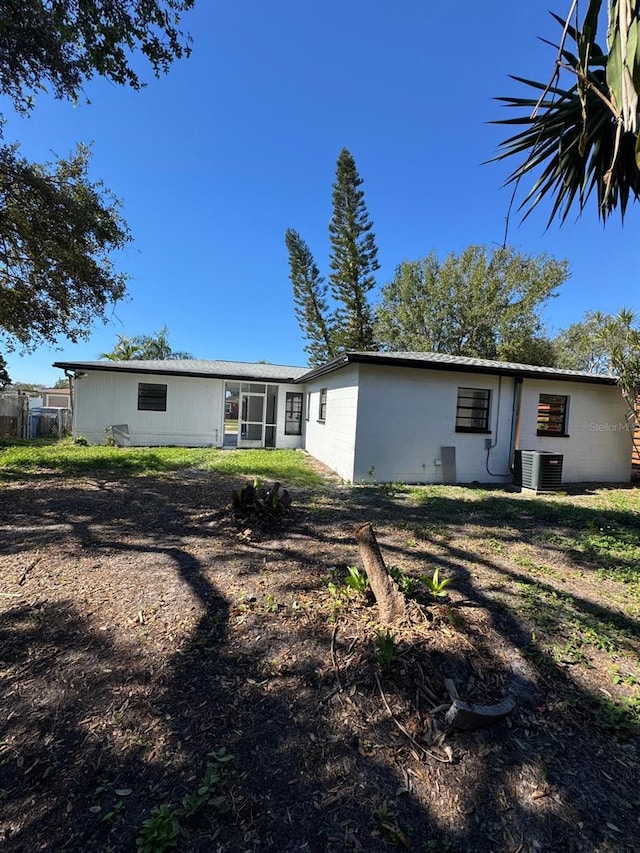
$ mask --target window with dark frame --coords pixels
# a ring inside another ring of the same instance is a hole
[[[540,394],[539,399],[537,417],[537,436],[550,436],[567,437],[568,396],[560,395]]]
[[[143,411],[150,411],[165,412],[167,400],[167,384],[145,383],[138,383],[138,410]]]
[[[287,392],[285,404],[285,435],[302,435],[302,420],[303,394],[300,392]]]
[[[455,432],[483,433],[489,433],[490,390],[486,389],[466,388],[458,388]]]
[[[323,388],[320,390],[319,405],[319,409],[318,420],[323,423],[326,419],[327,403],[327,388]]]

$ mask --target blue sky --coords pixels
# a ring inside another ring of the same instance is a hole
[[[54,360],[87,360],[112,347],[118,334],[150,333],[168,325],[172,347],[202,358],[305,364],[304,343],[294,316],[284,235],[288,226],[297,229],[310,246],[322,273],[328,274],[328,226],[337,155],[346,146],[356,158],[379,248],[379,286],[390,280],[399,261],[420,258],[434,250],[441,256],[473,244],[501,244],[511,190],[501,187],[511,164],[487,164],[508,130],[488,123],[508,113],[494,97],[522,93],[509,74],[547,81],[556,54],[536,37],[557,38],[558,28],[547,12],[548,4],[460,0],[454,5],[402,0],[385,4],[334,0],[313,4],[283,0],[197,0],[195,10],[183,19],[194,40],[192,58],[176,63],[168,73],[137,94],[96,79],[86,89],[90,104],[71,105],[41,95],[30,119],[10,115],[4,137],[21,141],[23,153],[37,161],[68,153],[77,141],[93,141],[92,176],[103,181],[119,198],[135,240],[117,262],[131,277],[128,300],[115,307],[110,325],[97,325],[89,341],[7,356],[13,380],[52,383],[63,374],[50,366]],[[635,282],[640,250],[637,207],[629,210],[624,227],[615,216],[604,229],[593,207],[579,219],[545,230],[548,208],[542,208],[523,225],[513,216],[508,241],[523,252],[569,259],[571,277],[545,313],[552,331],[580,319],[585,310],[615,311],[622,306],[639,307]],[[555,0],[554,11],[565,14],[570,0]]]

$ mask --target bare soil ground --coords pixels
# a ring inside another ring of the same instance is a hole
[[[193,816],[180,816],[179,851],[511,851],[640,851],[640,746],[637,732],[603,724],[599,696],[624,697],[625,686],[613,687],[592,649],[588,660],[554,658],[532,645],[532,622],[509,606],[510,589],[532,579],[526,566],[515,574],[506,558],[527,542],[529,559],[563,534],[556,519],[541,527],[524,499],[505,536],[505,520],[470,503],[466,512],[436,505],[429,509],[376,489],[349,489],[332,480],[317,490],[291,489],[295,512],[282,526],[266,529],[238,526],[225,509],[238,481],[198,471],[161,478],[43,480],[8,483],[0,489],[2,596],[0,600],[0,845],[3,851],[133,851],[144,820],[163,803],[174,810],[201,785],[209,761],[223,770],[214,792]],[[327,588],[358,560],[352,528],[367,519],[374,524],[385,559],[409,573],[431,572],[435,565],[457,580],[447,603],[423,602],[395,632],[397,651],[390,667],[380,665],[375,603]],[[610,620],[626,639],[625,664],[637,666],[639,621],[616,608],[614,583],[593,580],[558,552],[553,575],[542,578],[546,589],[563,588],[590,614],[611,608]],[[442,679],[453,678],[464,700],[497,702],[512,681],[514,664],[526,684],[516,710],[501,724],[474,732],[446,732],[442,719],[450,701]],[[213,753],[223,748],[234,758],[223,766]]]

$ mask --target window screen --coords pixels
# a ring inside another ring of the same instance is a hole
[[[489,416],[490,390],[470,388],[458,388],[456,416],[456,432],[489,432]]]
[[[568,403],[568,397],[561,395],[540,394],[539,399],[537,418],[537,435],[566,436]]]
[[[138,410],[145,411],[166,411],[167,391],[167,384],[143,383],[138,383]]]
[[[288,392],[286,395],[285,412],[285,435],[301,435],[302,429],[302,416],[303,394],[296,392]]]

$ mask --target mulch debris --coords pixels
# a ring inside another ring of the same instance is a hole
[[[585,685],[574,681],[569,667],[541,667],[526,657],[527,628],[474,594],[484,575],[451,588],[447,603],[423,603],[392,631],[395,645],[391,663],[381,664],[375,604],[361,596],[332,593],[327,584],[359,559],[352,531],[358,522],[373,521],[383,553],[410,573],[430,556],[443,558],[452,543],[437,538],[410,549],[387,506],[376,507],[369,494],[330,483],[313,491],[289,488],[293,507],[273,520],[252,524],[229,509],[230,495],[244,483],[213,474],[162,478],[50,480],[4,484],[0,490],[2,592],[0,598],[0,653],[2,708],[0,747],[0,842],[3,851],[133,851],[145,820],[164,803],[175,809],[198,789],[207,768],[221,749],[232,755],[210,800],[192,815],[180,817],[179,851],[443,851],[599,851],[640,851],[638,736],[601,730],[582,711]],[[443,718],[452,701],[444,680],[451,679],[464,702],[487,705],[503,700],[517,672],[528,684],[513,713],[495,726],[470,732],[448,731]],[[397,506],[405,526],[423,510]]]

